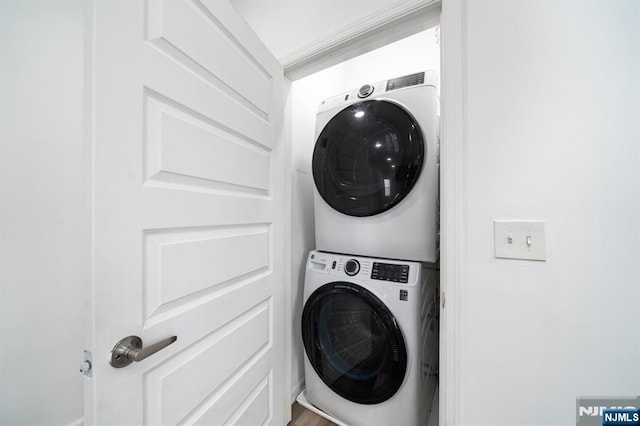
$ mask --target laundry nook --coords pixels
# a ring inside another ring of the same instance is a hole
[[[425,426],[636,425],[640,407],[640,78],[640,1],[631,0],[1,0],[0,5],[0,117],[0,361],[0,425]]]

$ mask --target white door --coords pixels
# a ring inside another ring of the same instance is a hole
[[[284,424],[284,348],[283,305],[286,196],[284,182],[287,167],[281,133],[283,110],[283,70],[225,0],[98,0],[90,3],[88,34],[92,41],[87,63],[87,136],[91,140],[93,285],[89,308],[94,377],[87,379],[85,420],[90,424],[230,424],[249,425]],[[118,369],[110,365],[111,350],[120,339],[133,335],[141,337],[145,347],[175,335],[177,341],[147,358]]]

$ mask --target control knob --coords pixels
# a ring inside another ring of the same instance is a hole
[[[349,259],[346,263],[344,268],[345,272],[348,276],[352,276],[356,275],[359,271],[360,269],[360,265],[358,261],[354,259]]]
[[[372,94],[374,90],[373,86],[369,84],[364,84],[366,85],[361,86],[357,94],[359,98],[365,98]]]

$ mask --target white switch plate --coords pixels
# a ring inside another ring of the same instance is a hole
[[[494,220],[494,236],[495,258],[505,258],[544,261],[546,260],[546,252],[545,221],[516,221]]]

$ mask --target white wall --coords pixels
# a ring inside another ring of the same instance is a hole
[[[467,2],[467,96],[466,257],[462,345],[461,396],[464,423],[471,425],[527,424],[532,425],[575,424],[575,396],[636,395],[640,392],[640,36],[640,3],[634,0],[597,1],[549,0],[525,1],[485,0]],[[547,259],[546,263],[495,259],[493,253],[492,220],[505,218],[544,219],[547,224]]]
[[[78,368],[82,353],[82,329],[83,255],[81,234],[82,212],[82,134],[83,0],[1,0],[0,5],[0,50],[3,59],[0,69],[0,316],[0,422],[4,424],[66,424],[82,417],[82,378]]]
[[[292,394],[300,390],[304,380],[303,359],[303,350],[300,331],[305,260],[309,250],[315,248],[313,205],[313,191],[314,185],[311,173],[311,161],[315,140],[315,115],[321,101],[336,94],[353,89],[365,84],[400,76],[428,69],[432,69],[439,73],[440,65],[440,56],[439,47],[436,42],[436,29],[430,29],[342,63],[292,83],[291,102],[293,114],[292,121],[293,171],[294,169],[292,200],[293,207],[292,254],[293,352]]]

